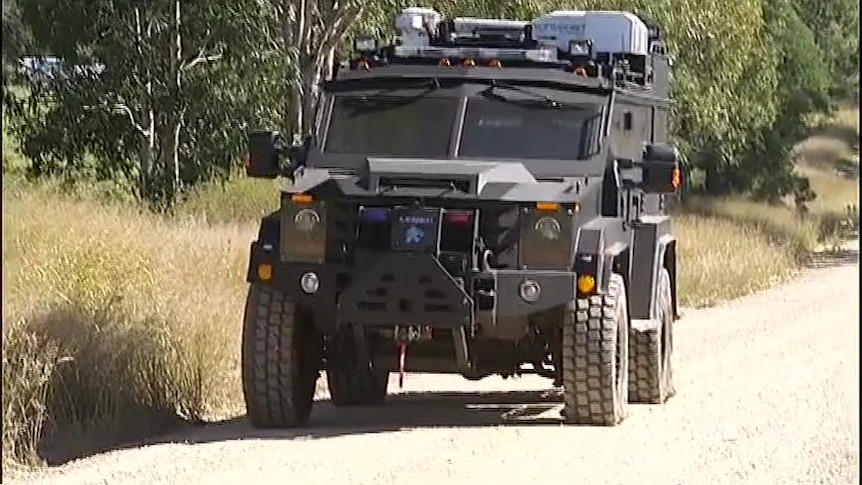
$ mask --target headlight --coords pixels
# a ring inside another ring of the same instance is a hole
[[[298,230],[306,233],[311,232],[320,224],[321,219],[319,214],[313,209],[305,208],[297,212],[293,219],[294,224]]]
[[[325,203],[321,201],[315,201],[309,196],[295,194],[292,196],[283,198],[281,210],[281,255],[284,262],[321,263],[325,261],[326,241],[326,218]]]
[[[561,227],[559,222],[553,217],[549,216],[546,216],[539,219],[534,225],[534,230],[543,238],[550,241],[555,241],[559,239],[561,234]]]
[[[573,261],[573,231],[576,214],[574,209],[555,203],[547,203],[521,209],[519,261],[519,266],[531,269],[560,270],[571,269]]]

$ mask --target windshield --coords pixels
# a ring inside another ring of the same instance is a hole
[[[459,151],[459,157],[553,159],[563,160],[584,158],[597,148],[593,146],[600,115],[597,108],[592,106],[551,106],[547,104],[510,102],[503,100],[471,98],[467,105]]]
[[[380,156],[426,158],[447,158],[452,125],[459,106],[459,99],[411,96],[386,96],[364,97],[354,96],[336,96],[333,108],[324,151],[330,153],[354,153]]]

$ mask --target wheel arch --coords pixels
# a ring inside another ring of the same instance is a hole
[[[671,277],[672,291],[672,299],[676,306],[676,239],[671,232],[669,216],[643,216],[641,220],[636,224],[633,237],[630,272],[630,278],[632,285],[630,292],[632,319],[654,319],[657,285],[660,269],[667,267]]]
[[[670,279],[672,308],[674,321],[679,318],[678,286],[677,247],[677,240],[675,236],[670,235],[664,244],[659,247],[659,254],[660,268],[667,269]]]
[[[257,239],[250,244],[250,253],[246,277],[247,283],[258,283],[267,285],[272,283],[259,279],[255,270],[261,264],[266,262],[277,263],[280,250],[280,236],[281,222],[278,210],[267,215],[262,218],[259,226]]]
[[[586,223],[579,228],[576,243],[574,270],[578,275],[585,274],[590,274],[596,277],[596,283],[599,294],[607,291],[611,272],[618,272],[622,277],[628,289],[630,273],[630,234],[623,225],[620,218],[612,218],[598,217]]]

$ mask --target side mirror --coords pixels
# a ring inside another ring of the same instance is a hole
[[[246,169],[247,176],[255,178],[268,178],[272,179],[278,177],[281,173],[281,166],[280,159],[284,149],[284,142],[281,136],[278,132],[270,131],[255,131],[249,133],[247,138],[248,158]]]
[[[682,173],[680,167],[680,156],[678,150],[674,147],[662,144],[647,144],[643,154],[642,160],[639,164],[642,169],[641,189],[648,193],[673,194],[678,192],[682,183]]]

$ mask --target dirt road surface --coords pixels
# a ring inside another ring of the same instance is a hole
[[[300,431],[255,431],[241,419],[184,432],[152,445],[101,454],[22,478],[15,483],[70,484],[192,483],[365,484],[393,485],[448,484],[693,484],[849,484],[858,483],[859,385],[859,289],[857,264],[852,261],[810,271],[792,283],[712,309],[688,311],[676,327],[675,372],[678,395],[663,406],[632,405],[628,419],[616,428],[564,427],[559,424],[560,401],[544,379],[525,377],[517,380],[494,378],[472,383],[453,376],[406,376],[406,394],[393,395],[385,408],[337,411],[325,402],[316,408],[311,427]]]

